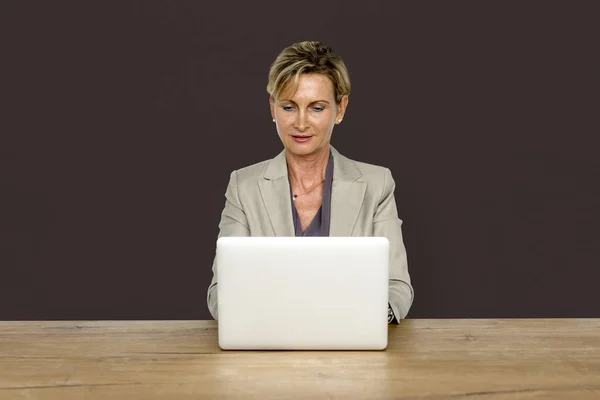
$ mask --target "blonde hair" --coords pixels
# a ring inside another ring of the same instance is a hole
[[[333,52],[331,48],[317,41],[304,41],[293,44],[282,51],[273,63],[270,68],[267,88],[267,92],[275,99],[280,96],[285,87],[293,80],[292,87],[295,92],[297,85],[298,79],[301,74],[315,73],[324,75],[330,79],[333,84],[335,100],[339,104],[344,95],[349,95],[351,87],[349,75],[346,66],[341,58]]]

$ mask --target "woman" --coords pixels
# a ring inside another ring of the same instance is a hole
[[[329,48],[318,42],[309,41],[294,44],[282,51],[271,67],[267,88],[272,118],[285,149],[274,158],[232,172],[226,192],[226,201],[219,226],[220,236],[384,236],[390,241],[390,266],[388,322],[397,322],[406,316],[412,304],[414,295],[407,266],[407,259],[401,231],[402,221],[398,218],[394,195],[395,184],[389,169],[348,159],[330,145],[333,127],[342,122],[349,101],[350,87],[349,75],[342,59]],[[207,302],[213,318],[217,319],[217,297],[216,264],[213,260],[213,279],[208,289]]]

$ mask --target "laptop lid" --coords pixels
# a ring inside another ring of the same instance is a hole
[[[219,346],[223,349],[355,350],[381,350],[387,347],[387,323],[389,272],[389,241],[382,237],[223,237],[216,240]]]

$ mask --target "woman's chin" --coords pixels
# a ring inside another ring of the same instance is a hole
[[[317,153],[326,146],[319,146],[312,143],[310,144],[306,143],[302,143],[288,142],[285,146],[286,150],[290,153],[297,156],[305,156]]]

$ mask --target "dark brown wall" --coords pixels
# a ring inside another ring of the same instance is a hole
[[[389,167],[396,178],[398,208],[402,219],[416,297],[410,317],[600,317],[600,262],[599,73],[597,2],[498,1],[494,2],[259,2],[142,1],[1,1],[0,14],[0,319],[207,319],[206,294],[225,189],[231,170],[274,156],[282,149],[270,118],[265,88],[268,67],[282,47],[299,40],[322,40],[344,57],[352,75],[353,90],[347,116],[334,134],[333,145],[348,157]]]

